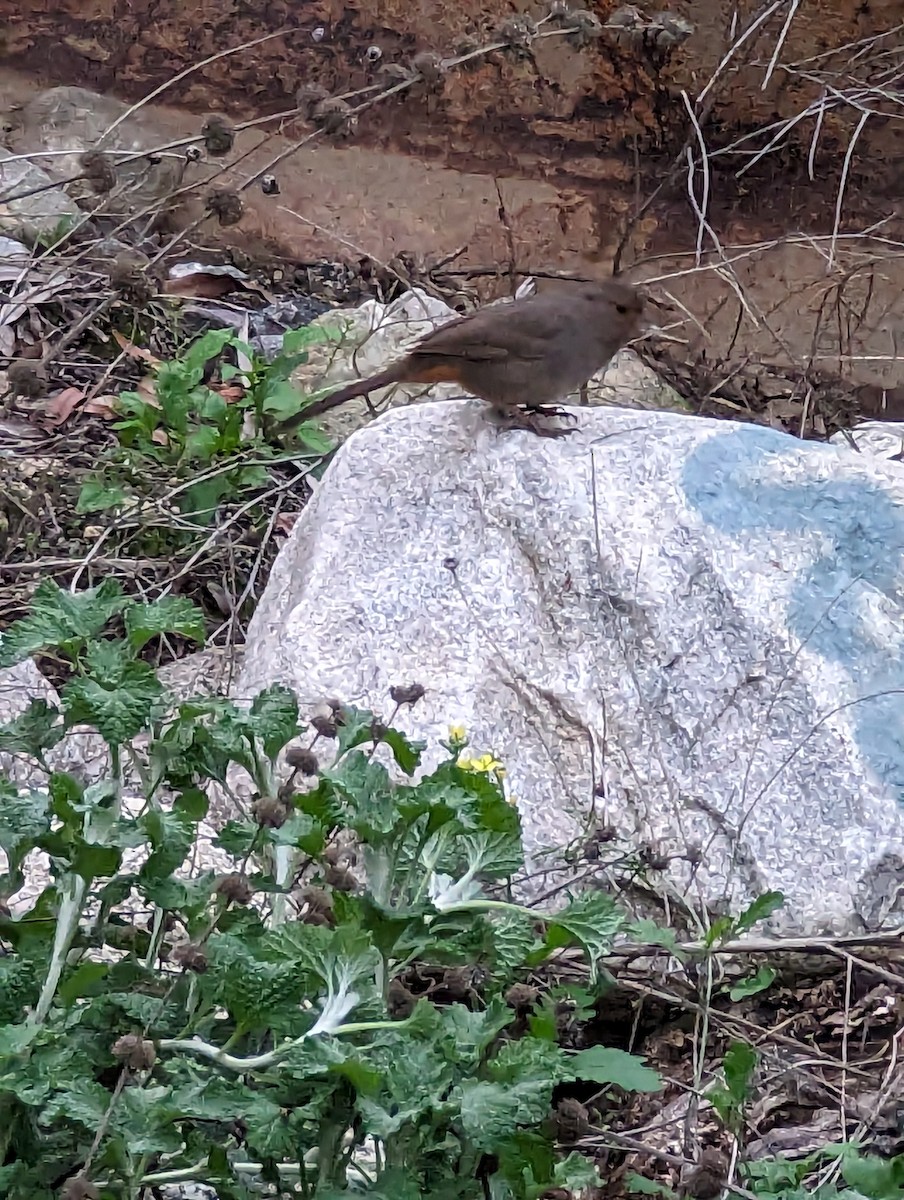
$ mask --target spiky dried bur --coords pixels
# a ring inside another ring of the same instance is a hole
[[[306,747],[293,746],[286,751],[286,761],[288,766],[306,776],[315,777],[319,772],[319,762],[315,753]]]
[[[232,150],[235,140],[235,131],[232,125],[220,114],[210,114],[202,128],[202,134],[207,152],[214,157],[220,157],[226,155]]]
[[[399,63],[385,63],[379,67],[378,74],[384,77],[389,81],[394,83],[401,82],[406,82],[414,78],[414,73],[412,69]]]
[[[113,1057],[122,1062],[133,1071],[150,1069],[156,1061],[156,1050],[153,1042],[133,1034],[121,1036],[113,1045],[112,1050]]]
[[[131,252],[123,252],[115,256],[109,267],[109,276],[111,287],[123,301],[134,306],[140,306],[149,302],[157,293],[156,283],[147,272],[148,263],[146,259]]]
[[[413,70],[426,83],[431,86],[436,86],[443,82],[447,69],[442,58],[437,52],[428,50],[418,53],[413,57],[411,65]]]
[[[222,188],[209,192],[205,203],[206,209],[215,216],[221,226],[231,226],[237,224],[241,221],[244,211],[244,204],[240,195],[232,189]]]
[[[109,155],[99,150],[90,150],[80,155],[79,164],[83,176],[94,193],[103,194],[110,192],[116,186],[117,178],[115,169]]]
[[[500,26],[497,36],[499,41],[507,42],[510,46],[523,49],[529,46],[537,32],[537,25],[531,18],[525,15],[511,16]]]
[[[344,100],[334,97],[330,97],[317,103],[312,110],[311,118],[315,124],[327,134],[346,136],[357,124],[357,118],[353,113],[351,106]]]
[[[649,24],[646,34],[647,40],[658,50],[668,52],[688,39],[695,31],[695,26],[679,14],[668,12],[656,12],[649,18]]]
[[[261,796],[254,802],[252,810],[254,818],[261,827],[277,829],[282,827],[286,822],[292,810],[290,805],[284,800],[278,797]]]
[[[47,386],[46,377],[38,363],[19,359],[11,362],[5,374],[9,396],[27,399],[36,399],[44,394]]]
[[[174,962],[181,966],[187,971],[200,974],[206,973],[208,966],[208,957],[200,945],[193,943],[182,943],[174,948],[172,956]]]
[[[315,109],[321,102],[330,98],[328,91],[321,85],[315,83],[301,85],[295,92],[295,105],[305,117],[311,118]]]
[[[557,1140],[563,1143],[570,1144],[578,1141],[590,1131],[590,1117],[587,1108],[573,1097],[565,1097],[557,1105],[555,1111],[555,1126]]]
[[[569,40],[574,46],[581,48],[588,45],[593,41],[603,36],[605,30],[603,24],[595,14],[585,9],[571,9],[567,15],[565,24],[570,27]]]
[[[216,892],[229,902],[244,906],[250,904],[253,894],[251,886],[246,876],[237,872],[224,875],[217,884]]]

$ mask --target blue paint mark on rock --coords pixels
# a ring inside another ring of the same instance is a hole
[[[859,702],[845,711],[860,749],[875,772],[904,799],[904,508],[879,480],[868,478],[870,460],[812,443],[797,442],[775,431],[750,426],[702,441],[686,462],[682,480],[685,498],[707,524],[728,538],[761,540],[764,563],[772,535],[810,536],[813,548],[811,565],[796,579],[785,616],[789,630],[811,651],[842,667],[851,680],[853,695]],[[826,714],[814,712],[814,723]]]

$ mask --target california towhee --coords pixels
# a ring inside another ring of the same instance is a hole
[[[616,278],[538,294],[509,304],[490,306],[447,323],[421,339],[409,353],[378,374],[349,385],[305,407],[280,427],[284,432],[343,403],[395,383],[455,383],[492,406],[501,424],[530,429],[541,436],[559,436],[563,431],[542,425],[539,417],[565,415],[553,403],[585,384],[640,328],[644,301],[635,287]]]

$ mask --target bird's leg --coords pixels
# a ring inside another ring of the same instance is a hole
[[[558,428],[545,422],[548,417],[563,417],[575,420],[574,415],[556,406],[537,406],[529,409],[523,406],[512,405],[503,407],[493,405],[491,420],[502,429],[522,429],[532,432],[537,436],[558,438],[568,435],[572,430]]]

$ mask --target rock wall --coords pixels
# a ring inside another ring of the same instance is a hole
[[[432,158],[459,169],[542,179],[595,197],[600,250],[640,196],[647,196],[662,182],[692,129],[682,93],[696,99],[714,77],[701,114],[710,174],[710,215],[717,227],[738,210],[769,228],[792,221],[821,229],[831,224],[844,155],[862,110],[842,99],[821,118],[812,161],[808,161],[817,117],[801,119],[770,153],[750,168],[751,151],[763,148],[777,131],[766,127],[795,118],[833,87],[876,109],[862,130],[846,177],[845,214],[848,220],[888,217],[901,192],[894,161],[901,161],[904,139],[891,94],[880,90],[904,55],[895,27],[900,18],[900,0],[806,0],[802,4],[684,0],[670,5],[669,18],[687,21],[691,36],[670,46],[659,30],[653,5],[632,10],[607,0],[593,5],[593,15],[605,24],[635,12],[635,28],[610,29],[581,46],[560,33],[540,2],[515,4],[541,22],[540,35],[524,46],[492,51],[449,70],[437,88],[419,87],[360,114],[355,143]],[[188,7],[176,0],[32,0],[25,11],[14,0],[0,0],[3,23],[0,63],[30,71],[44,84],[73,83],[137,100],[186,71],[162,93],[163,101],[199,111],[219,109],[245,119],[292,109],[298,85],[318,83],[334,94],[386,84],[388,64],[407,64],[416,52],[434,49],[446,58],[493,44],[513,10],[508,0],[462,0],[454,5],[412,0],[199,0]],[[658,229],[661,242],[681,243],[687,222],[684,171],[662,195],[643,237]],[[720,68],[728,51],[753,24],[753,30]]]

